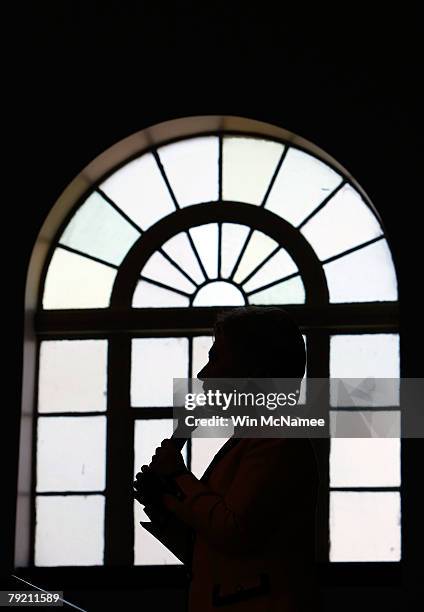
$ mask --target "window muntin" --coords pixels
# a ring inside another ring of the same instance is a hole
[[[284,146],[280,143],[267,140],[242,137],[230,137],[223,137],[223,200],[237,201],[260,205],[264,198],[279,161],[284,151]]]
[[[158,155],[170,184],[174,195],[180,207],[204,202],[217,201],[219,196],[218,188],[219,158],[219,140],[217,136],[196,138],[163,146],[158,149]]]
[[[343,178],[325,163],[305,152],[294,147],[289,147],[280,170],[277,175],[266,203],[266,208],[284,218],[296,227],[307,218],[309,214],[327,198],[342,182]]]
[[[100,189],[123,211],[125,215],[138,225],[141,230],[145,231],[161,218],[175,210],[175,206],[160,169],[155,158],[151,153],[147,153],[125,165],[100,184]]]
[[[97,258],[114,265],[119,266],[130,248],[141,235],[140,231],[136,230],[100,193],[94,191],[73,216],[59,240],[59,244],[67,246],[75,250]]]

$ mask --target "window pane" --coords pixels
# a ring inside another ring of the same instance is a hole
[[[399,378],[399,334],[345,334],[347,335],[332,336],[330,340],[330,377],[335,378],[365,378],[369,377],[384,378]]]
[[[243,289],[248,292],[263,286],[285,276],[287,276],[297,271],[297,267],[295,263],[288,253],[284,249],[280,249],[277,253],[270,258],[253,276],[247,283],[243,284]]]
[[[201,438],[192,438],[192,454],[191,471],[198,479],[203,475],[206,469],[218,451],[228,439],[227,437],[219,438],[207,438],[209,437]]]
[[[140,470],[141,466],[150,464],[153,454],[164,438],[169,438],[173,432],[173,419],[147,419],[145,420],[136,420],[135,425],[134,458],[134,476]],[[150,521],[144,511],[143,506],[136,501],[134,504],[134,526],[135,530],[134,553],[134,563],[137,565],[155,565],[180,564],[180,561],[164,546],[143,528],[139,523],[141,521]],[[186,463],[187,461],[187,445],[183,449],[183,456]]]
[[[360,378],[365,377],[399,378],[399,336],[395,334],[359,334],[357,335],[342,335],[332,336],[330,342],[330,377]]]
[[[100,187],[141,229],[145,230],[163,217],[173,212],[175,208],[167,187],[154,158],[150,152],[130,162],[109,177]]]
[[[174,266],[159,252],[155,252],[146,263],[142,271],[142,275],[147,278],[160,282],[191,294],[195,289],[195,285],[190,281]]]
[[[136,420],[135,425],[134,456],[134,477],[143,465],[149,465],[157,448],[165,438],[171,438],[174,429],[173,424],[173,419],[143,419],[141,420]],[[185,462],[187,462],[187,444],[183,449],[183,457]]]
[[[267,200],[266,207],[297,227],[341,182],[342,178],[326,164],[312,156],[296,148],[290,148],[284,160]]]
[[[401,424],[400,411],[391,409],[389,410],[364,410],[359,406],[355,406],[351,409],[345,409],[341,410],[335,409],[331,409],[329,423],[331,436],[335,438],[370,439],[384,439],[399,438],[401,431]],[[334,402],[334,405],[339,407],[345,405],[345,401],[339,401],[338,403]],[[386,405],[392,405],[395,401],[386,401]],[[354,401],[358,394],[354,393]],[[379,405],[375,401],[374,405]],[[355,382],[359,379],[353,379]]]
[[[303,283],[300,277],[295,277],[295,278],[282,282],[262,291],[260,291],[248,297],[249,304],[265,305],[270,304],[284,304],[305,303],[305,292]]]
[[[390,251],[385,240],[381,240],[377,242],[325,265],[324,268],[329,288],[331,302],[353,302],[386,301],[397,300],[397,284],[396,275]]]
[[[178,263],[181,267],[196,283],[200,284],[204,282],[205,278],[190,243],[186,232],[181,232],[170,239],[163,245],[163,249],[172,259]]]
[[[218,275],[218,226],[216,223],[212,223],[190,228],[189,232],[192,238],[199,256],[209,278],[216,278]]]
[[[104,495],[91,495],[89,496],[37,496],[36,501],[35,561],[35,565],[42,566],[102,565],[104,549]]]
[[[196,337],[193,337],[192,364],[192,370],[191,377],[196,378],[198,373],[207,363],[209,359],[208,353],[213,344],[214,340],[213,336],[200,336]]]
[[[135,292],[134,292],[132,305],[134,308],[155,307],[176,307],[189,306],[189,299],[181,294],[159,287],[142,280],[138,282]]]
[[[193,306],[217,306],[228,305],[237,306],[244,305],[245,301],[243,295],[238,288],[230,283],[221,281],[215,281],[201,288],[197,294],[193,302]]]
[[[385,486],[400,486],[400,440],[395,438],[331,438],[330,465],[330,485],[334,487],[362,487]]]
[[[194,138],[164,146],[158,149],[158,153],[174,194],[181,207],[202,202],[218,200],[218,149],[219,145],[217,136]]]
[[[332,381],[330,388],[330,400],[332,406],[363,406],[368,404],[361,399],[364,392],[370,397],[369,406],[387,406],[399,404],[399,385],[397,380],[400,374],[399,365],[399,336],[395,334],[361,334],[359,335],[344,335],[332,336],[330,340],[330,377],[348,379],[341,381]],[[368,381],[354,380],[350,381],[349,379],[368,379],[373,379]]]
[[[330,561],[399,561],[401,556],[400,539],[400,495],[396,492],[330,492]]]
[[[263,199],[284,149],[282,144],[257,138],[235,137],[224,137],[223,142],[223,200],[244,202],[259,205]]]
[[[105,484],[106,421],[106,416],[94,417],[40,417],[38,421],[37,442],[37,491],[77,491],[104,490]]]
[[[277,242],[265,234],[257,230],[255,230],[251,236],[248,244],[233,279],[237,282],[242,282],[247,275],[266,257],[278,246]]]
[[[63,340],[61,341],[42,341],[40,349],[39,389],[38,406],[38,412],[69,412],[104,411],[106,407],[107,369],[107,340]]]
[[[135,500],[134,505],[134,565],[183,565],[173,553],[172,553],[157,539],[140,525],[140,521],[147,522],[151,522],[145,513],[143,507]]]
[[[250,230],[248,226],[239,225],[237,224],[223,223],[222,226],[221,249],[221,273],[224,278],[230,276],[246,238]]]
[[[374,215],[358,193],[347,184],[324,207],[300,230],[311,244],[320,259],[324,260],[383,234],[382,229]]]
[[[76,212],[67,226],[60,239],[60,243],[108,262],[119,266],[129,250],[141,234],[99,194],[94,192]]]
[[[100,263],[91,260],[85,257],[57,248],[54,253],[49,266],[46,278],[43,297],[43,308],[49,309],[105,308],[109,306],[111,293],[116,274],[116,270]]]
[[[173,406],[173,378],[186,378],[188,374],[188,338],[138,338],[132,340],[131,392],[131,406]]]

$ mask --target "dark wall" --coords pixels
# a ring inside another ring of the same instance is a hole
[[[19,74],[20,124],[24,146],[16,162],[23,174],[14,208],[14,225],[19,228],[19,247],[14,253],[13,279],[15,305],[12,335],[8,349],[14,371],[8,380],[13,398],[8,411],[10,440],[16,440],[20,393],[23,297],[26,269],[34,241],[47,213],[61,192],[82,168],[105,149],[131,133],[156,123],[183,116],[214,114],[240,115],[278,125],[311,140],[341,162],[359,180],[381,213],[393,250],[400,280],[402,341],[405,375],[419,376],[419,345],[416,338],[421,315],[417,300],[417,278],[422,260],[417,217],[421,204],[416,142],[419,72],[418,18],[407,5],[376,14],[340,3],[327,11],[299,3],[296,9],[285,3],[188,3],[168,3],[43,2],[34,4],[33,14],[25,14],[29,31],[23,70]],[[422,441],[408,442],[403,460],[405,487],[405,511],[408,517],[404,540],[409,559],[406,574],[411,577],[420,551],[417,535],[421,533],[416,467],[422,459]],[[16,444],[10,443],[10,471],[5,493],[8,526],[13,521],[14,504]],[[6,526],[6,561],[10,560],[10,531]]]

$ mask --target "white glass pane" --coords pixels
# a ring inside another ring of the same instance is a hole
[[[183,565],[176,556],[167,549],[164,545],[145,529],[140,525],[140,521],[147,522],[151,522],[145,513],[141,504],[135,501],[134,506],[134,565]]]
[[[385,486],[400,486],[400,440],[395,438],[331,438],[330,465],[330,486],[335,487],[362,487]]]
[[[177,293],[154,285],[145,281],[139,281],[134,292],[132,305],[134,308],[155,307],[178,307],[189,306],[189,299],[186,297]]]
[[[94,192],[78,209],[67,226],[59,241],[60,243],[108,262],[119,266],[129,250],[141,234],[99,194]]]
[[[193,302],[193,306],[223,306],[221,305],[235,306],[244,305],[245,301],[243,296],[239,289],[230,283],[222,281],[217,281],[208,284],[201,288],[197,294]]]
[[[174,236],[163,245],[163,249],[195,282],[199,284],[203,283],[205,279],[191,245],[186,232],[182,232]]]
[[[192,370],[191,377],[196,378],[199,372],[207,363],[209,359],[208,353],[213,344],[214,340],[213,336],[199,336],[193,338],[192,365]]]
[[[290,148],[284,160],[267,200],[266,207],[291,223],[296,226],[300,224],[341,182],[342,178],[326,164],[312,156],[296,148]]]
[[[173,432],[173,419],[147,419],[145,420],[136,420],[135,425],[134,456],[134,477],[143,465],[149,465],[157,447],[161,444],[162,440],[171,436]],[[143,506],[136,501],[134,504],[134,518],[135,534],[134,553],[135,557],[134,562],[137,565],[147,565],[180,564],[180,561],[164,546],[155,538],[139,525],[139,521],[150,521],[144,511]],[[187,462],[187,446],[183,448],[183,457],[185,462]]]
[[[265,234],[257,230],[255,230],[251,236],[248,244],[233,279],[238,283],[242,282],[247,275],[266,257],[278,246],[277,242]]]
[[[171,437],[174,429],[173,424],[173,419],[144,419],[135,421],[134,459],[134,477],[143,465],[149,465],[156,450],[164,439]],[[182,454],[185,462],[187,462],[187,449],[185,444]]]
[[[195,285],[190,281],[174,266],[159,252],[155,252],[146,263],[141,273],[144,277],[160,282],[191,294],[195,289]]]
[[[222,223],[221,250],[221,274],[223,278],[230,276],[250,229],[248,226],[238,225],[239,224]]]
[[[259,205],[263,199],[284,149],[283,144],[255,138],[237,137],[224,137],[223,142],[223,200],[244,202]]]
[[[289,254],[284,249],[280,249],[277,253],[270,258],[253,276],[250,280],[243,284],[243,289],[247,292],[251,291],[279,279],[289,275],[297,271],[297,266]]]
[[[399,336],[395,334],[359,334],[357,335],[342,335],[332,336],[330,340],[330,378],[399,378]]]
[[[37,442],[37,492],[54,491],[75,491],[104,490],[105,484],[106,417],[105,416],[95,417],[40,417],[38,421]]]
[[[396,275],[390,251],[385,240],[381,240],[377,242],[325,265],[324,269],[328,284],[331,302],[353,302],[386,301],[397,300],[397,284]]]
[[[312,246],[322,261],[383,234],[382,229],[374,215],[358,193],[347,184],[300,230]]]
[[[192,438],[192,448],[191,471],[197,478],[201,477],[218,451],[228,439],[227,437],[219,438],[207,438],[209,437],[201,438]]]
[[[400,525],[400,495],[396,492],[330,492],[330,561],[370,561],[399,561],[401,556]]]
[[[190,228],[189,232],[192,238],[199,256],[209,278],[216,278],[218,275],[218,226],[216,223],[212,223]]]
[[[263,305],[272,304],[278,305],[300,303],[305,303],[305,292],[303,283],[300,277],[295,277],[295,278],[282,282],[262,291],[260,291],[248,297],[249,304]]]
[[[83,566],[103,564],[104,542],[104,495],[74,496],[37,496],[36,501],[35,559],[35,566],[67,566],[78,565]]]
[[[131,406],[173,406],[173,378],[186,378],[188,374],[188,338],[138,338],[132,340],[131,390]]]
[[[332,406],[390,406],[399,404],[399,384],[398,379],[400,374],[399,355],[399,336],[395,334],[363,334],[359,335],[349,335],[331,336],[330,341],[330,379],[344,379],[343,381],[335,380],[330,382],[330,401]],[[368,381],[351,379],[369,379]]]
[[[116,270],[100,263],[91,260],[85,257],[57,248],[54,253],[49,266],[45,283],[43,299],[43,308],[49,309],[105,308],[109,306],[111,293],[116,274]]]
[[[165,216],[175,211],[175,207],[163,178],[152,154],[148,153],[130,162],[109,177],[100,187],[141,229],[145,230]]]
[[[197,203],[214,201],[218,199],[218,155],[219,147],[218,136],[194,138],[164,146],[157,150],[176,199],[181,207]]]
[[[39,412],[85,412],[104,411],[106,407],[107,369],[107,340],[62,340],[60,341],[42,341],[40,349],[39,388],[38,405]]]
[[[350,409],[339,410],[334,408],[330,412],[330,433],[333,438],[366,439],[394,439],[399,438],[401,430],[401,416],[399,410],[363,410],[361,406],[372,403],[372,406],[390,406],[398,402],[398,391],[396,381],[391,381],[395,390],[391,392],[390,400],[386,398],[387,392],[383,397],[385,401],[369,401],[374,394],[367,393],[367,384],[373,379],[364,379],[358,386],[358,379],[350,379],[350,383],[355,382],[355,386],[349,385],[353,397],[343,397],[337,396],[335,402],[335,389],[331,386],[331,405],[338,407],[348,405]],[[362,405],[355,405],[359,394]],[[358,395],[358,387],[362,390]],[[342,384],[346,385],[345,379]],[[362,393],[365,387],[366,392]]]

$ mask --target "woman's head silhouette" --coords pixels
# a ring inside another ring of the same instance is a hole
[[[219,315],[214,328],[215,341],[209,353],[209,361],[198,374],[198,379],[215,378],[283,378],[302,379],[305,371],[306,359],[305,344],[301,333],[296,323],[286,311],[279,307],[251,305],[237,308]]]

